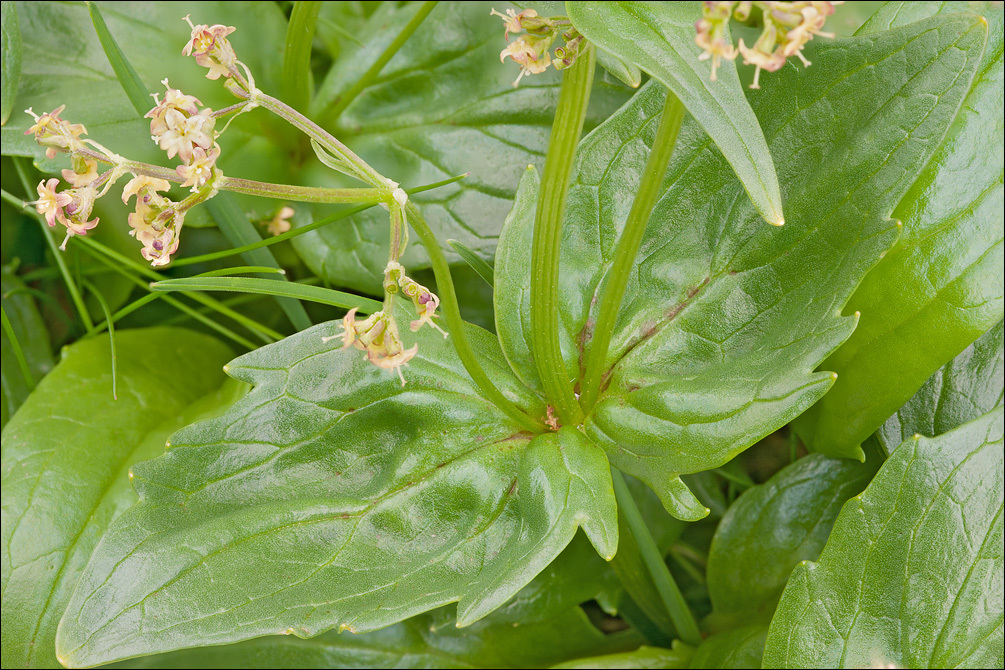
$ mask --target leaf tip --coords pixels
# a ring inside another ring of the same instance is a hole
[[[784,225],[785,221],[783,217],[779,216],[776,221],[768,221],[769,224],[780,227]]]

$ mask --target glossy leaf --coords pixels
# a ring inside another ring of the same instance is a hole
[[[381,172],[407,188],[471,171],[464,181],[413,197],[439,240],[455,239],[487,259],[492,257],[501,226],[522,172],[530,163],[542,167],[559,88],[559,78],[554,71],[525,78],[516,89],[512,85],[520,70],[512,61],[500,62],[499,54],[506,45],[503,24],[489,13],[493,7],[503,12],[503,4],[466,2],[438,4],[417,31],[330,128],[342,141]],[[335,284],[365,291],[377,291],[387,259],[388,225],[386,211],[375,208],[345,223],[297,238],[294,245],[309,267]],[[342,56],[319,87],[315,108],[323,124],[332,122],[320,113],[355,84],[419,8],[417,4],[382,3],[356,36],[364,45]],[[631,92],[619,83],[598,76],[586,125],[591,128],[621,105]],[[429,266],[422,246],[412,245],[401,262],[411,270]],[[334,185],[339,175],[312,169],[306,176],[316,185]],[[451,263],[460,259],[451,253]]]
[[[779,225],[784,221],[779,183],[764,134],[745,97],[734,63],[724,59],[717,71],[717,81],[712,81],[710,61],[699,61],[702,51],[695,44],[695,22],[702,17],[699,3],[635,2],[603,2],[585,3],[569,2],[568,7],[569,16],[576,28],[591,42],[619,58],[640,68],[672,90],[691,114],[705,130],[729,162],[761,216],[770,223]]]
[[[687,668],[693,650],[685,645],[680,645],[670,649],[643,646],[633,651],[579,659],[565,662],[552,666],[553,668],[570,670],[591,668],[603,670],[625,669],[630,670],[667,669]]]
[[[160,328],[116,332],[118,400],[112,399],[110,350],[107,335],[78,342],[64,350],[63,357],[3,430],[2,472],[3,508],[3,594],[2,663],[4,667],[52,667],[58,664],[54,646],[57,624],[89,556],[112,520],[136,500],[126,473],[134,462],[162,453],[168,433],[196,417],[184,413],[187,405],[218,388],[225,378],[220,369],[230,353],[226,347],[208,336],[180,329]]]
[[[802,564],[795,570],[784,593],[769,632],[763,667],[1003,667],[1003,492],[1005,473],[1003,462],[1003,411],[1002,407],[936,438],[913,437],[895,450],[865,492],[848,503],[839,516],[819,562]]]
[[[760,668],[768,629],[766,624],[745,626],[709,636],[695,651],[688,667],[699,669],[730,668]]]
[[[0,119],[0,125],[6,124],[14,105],[20,81],[22,52],[22,43],[16,7],[14,2],[4,2],[0,11],[0,62]]]
[[[12,341],[5,329],[0,340],[2,355],[0,359],[0,378],[2,409],[0,416],[0,425],[5,426],[10,418],[27,398],[39,380],[52,368],[53,360],[49,336],[33,299],[17,276],[7,268],[3,268],[0,278],[0,303],[14,337]],[[28,375],[27,379],[14,347],[19,347]]]
[[[547,618],[516,623],[495,621],[493,616],[462,630],[437,620],[442,610],[420,615],[378,631],[356,635],[331,631],[310,640],[302,640],[293,636],[268,636],[232,645],[205,647],[140,658],[118,664],[116,668],[263,668],[360,668],[512,668],[545,667],[566,659],[624,649],[638,639],[631,631],[606,636],[593,626],[578,607],[568,607]]]
[[[172,437],[173,448],[164,456],[133,469],[141,502],[118,520],[92,558],[62,622],[57,647],[70,666],[87,665],[201,644],[217,644],[284,632],[307,638],[332,628],[362,632],[377,629],[438,606],[459,600],[457,624],[469,626],[514,595],[562,551],[580,525],[602,556],[611,557],[617,546],[616,509],[607,458],[574,429],[530,437],[478,395],[448,341],[428,329],[413,336],[421,348],[405,370],[406,386],[358,354],[321,341],[340,329],[333,321],[243,356],[229,366],[229,373],[257,387],[219,419],[191,426]],[[510,398],[544,411],[511,374],[492,336],[472,326],[469,335],[489,374]],[[409,312],[401,311],[397,322],[408,322]]]
[[[1005,212],[1002,151],[988,147],[1001,147],[1005,138],[1003,117],[1003,12],[1001,4],[987,3],[984,13],[990,34],[976,75],[946,137],[892,215],[905,226],[900,241],[869,274],[848,303],[846,312],[861,311],[860,323],[852,336],[823,366],[839,374],[833,390],[799,422],[799,428],[810,448],[833,455],[852,455],[861,442],[905,402],[937,370],[1003,317],[1003,219]],[[892,3],[885,5],[862,29],[866,32],[893,28],[936,14],[975,10],[975,3]]]
[[[748,202],[727,164],[694,120],[685,120],[661,195],[649,223],[608,353],[606,388],[584,426],[590,437],[607,451],[613,465],[653,486],[670,512],[684,519],[698,518],[706,511],[678,476],[718,467],[771,431],[793,419],[822,396],[834,380],[829,373],[811,371],[851,333],[855,321],[838,313],[860,279],[896,239],[896,226],[887,217],[947,129],[966,91],[985,41],[984,25],[975,17],[936,18],[887,33],[814,44],[810,58],[820,66],[807,71],[785,70],[768,80],[753,102],[779,166],[790,221],[782,228],[765,226]],[[565,365],[579,377],[598,309],[596,303],[653,138],[664,96],[662,86],[651,83],[581,144],[568,203],[561,259],[560,314]],[[512,304],[497,307],[497,326],[503,349],[518,375],[528,378],[527,312]],[[520,249],[526,226],[515,213],[500,248],[496,288],[507,274],[516,290],[530,270]]]
[[[876,435],[888,454],[902,442],[917,433],[932,438],[976,418],[1002,404],[1005,387],[1005,338],[1003,331],[1004,321],[998,324],[934,374],[909,401],[880,427]]]
[[[782,469],[766,482],[748,489],[731,506],[717,528],[708,556],[707,581],[714,612],[710,625],[718,631],[748,621],[768,622],[794,567],[802,561],[818,559],[835,519],[846,501],[863,490],[879,466],[879,457],[868,458],[865,464],[846,459],[833,459],[813,453]]]

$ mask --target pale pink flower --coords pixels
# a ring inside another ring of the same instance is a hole
[[[59,184],[59,179],[52,178],[47,181],[40,181],[37,187],[37,192],[40,199],[26,204],[35,205],[38,213],[44,216],[47,223],[50,227],[54,227],[56,223],[56,218],[62,214],[62,209],[72,201],[71,196],[65,192],[61,193],[56,193],[56,188]]]
[[[200,146],[195,147],[190,162],[186,165],[176,167],[177,174],[184,179],[181,187],[192,187],[194,191],[201,187],[212,177],[215,167],[215,163],[221,152],[219,145],[215,143],[208,153]]]

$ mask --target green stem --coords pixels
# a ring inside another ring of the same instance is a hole
[[[439,292],[440,305],[450,333],[450,338],[463,365],[472,379],[480,388],[486,398],[523,427],[534,433],[541,433],[547,430],[544,424],[523,412],[493,384],[481,366],[470,344],[467,339],[448,263],[445,256],[434,235],[416,206],[409,200],[407,207],[407,220],[418,235],[429,256]]]
[[[638,545],[642,559],[680,639],[689,645],[696,646],[702,641],[697,623],[680,590],[673,578],[642,516],[620,471],[612,468],[612,476],[617,503],[629,530]]]
[[[595,50],[591,48],[564,72],[542,177],[533,237],[531,279],[531,348],[546,395],[563,425],[579,425],[584,418],[576,398],[562,355],[559,335],[558,282],[560,243],[565,206],[576,147],[580,139],[592,85],[595,65]]]
[[[370,188],[326,188],[261,182],[221,175],[213,183],[216,188],[223,191],[302,202],[329,204],[368,203],[375,204],[386,200],[386,192],[380,189]]]
[[[105,324],[107,324],[109,335],[111,362],[112,386],[112,394],[113,400],[117,400],[117,355],[114,326],[111,312],[106,301],[102,295],[93,284],[85,280],[85,285],[98,302],[105,317]],[[99,331],[96,327],[95,334]]]
[[[68,292],[78,314],[88,334],[93,331],[94,325],[79,289],[71,274],[60,249],[53,239],[49,229],[43,217],[36,212],[35,218],[39,223],[45,240],[62,276]],[[15,158],[14,163],[19,175],[21,183],[26,193],[31,194],[31,188],[20,160]],[[14,197],[3,190],[3,198],[16,207],[21,208],[25,206],[25,202]]]
[[[334,104],[324,116],[325,121],[332,125],[356,98],[377,76],[383,68],[411,36],[432,10],[438,2],[431,1],[423,4],[412,18],[372,65],[350,89],[335,99]]]
[[[321,2],[300,0],[294,3],[286,35],[281,88],[284,97],[292,107],[303,110],[307,109],[310,99],[310,64],[311,50],[317,19],[321,6]]]
[[[610,344],[624,295],[651,213],[659,195],[685,110],[675,95],[667,89],[667,96],[653,146],[645,166],[642,179],[625,224],[625,228],[616,246],[612,265],[600,299],[600,307],[586,359],[585,368],[580,387],[580,403],[584,412],[590,413],[602,389]]]

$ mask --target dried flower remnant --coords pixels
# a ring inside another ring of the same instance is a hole
[[[403,387],[406,383],[400,368],[408,363],[418,352],[418,344],[405,350],[401,342],[396,323],[393,317],[381,310],[360,321],[355,320],[357,309],[354,308],[347,313],[342,322],[343,331],[332,336],[323,338],[324,342],[339,338],[343,339],[342,349],[352,346],[364,352],[368,361],[378,367],[396,370]]]
[[[287,206],[283,206],[275,216],[267,222],[266,227],[267,231],[273,236],[277,236],[291,230],[291,224],[290,219],[295,215],[295,210],[291,207]]]
[[[759,88],[759,77],[762,70],[774,72],[780,69],[790,56],[797,56],[806,67],[812,64],[801,54],[805,44],[815,36],[833,37],[832,33],[822,32],[826,18],[834,13],[836,6],[843,3],[839,1],[831,2],[810,1],[790,2],[755,2],[709,1],[703,3],[703,18],[696,23],[696,44],[703,49],[701,60],[712,59],[711,81],[716,81],[716,71],[723,58],[734,60],[738,54],[743,56],[744,64],[756,66],[755,73],[751,88]],[[763,21],[763,31],[752,47],[746,46],[742,38],[736,48],[730,45],[726,35],[726,27],[731,17],[741,22],[749,21],[754,7],[760,10]]]

